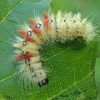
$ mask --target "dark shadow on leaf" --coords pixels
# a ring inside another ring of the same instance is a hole
[[[86,39],[85,41],[83,37],[77,37],[75,38],[74,38],[73,42],[71,44],[70,48],[75,51],[78,51],[82,49],[86,46]]]

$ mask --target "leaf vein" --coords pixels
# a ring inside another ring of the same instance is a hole
[[[22,2],[22,0],[16,4],[12,9],[12,10],[9,11],[7,15],[3,18],[3,21],[2,19],[0,23],[2,23],[8,16],[18,5]]]
[[[90,76],[94,71],[94,70],[91,72],[85,77],[83,79],[79,81],[76,81],[78,82],[74,84],[66,89],[65,89],[57,94],[58,95],[54,95],[53,97],[46,99],[49,100],[50,100],[63,92],[74,86],[83,80]]]

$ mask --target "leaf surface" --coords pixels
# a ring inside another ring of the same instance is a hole
[[[3,100],[51,100],[49,99],[56,100],[66,100],[67,97],[67,100],[82,100],[81,97],[84,100],[95,100],[96,96],[96,88],[95,88],[93,76],[94,76],[94,68],[96,57],[96,43],[93,39],[92,43],[82,47],[79,47],[79,41],[69,42],[67,42],[64,44],[57,42],[54,43],[50,42],[45,46],[45,45],[42,46],[43,50],[40,50],[40,53],[43,59],[43,65],[48,71],[47,76],[49,79],[49,84],[46,86],[41,88],[37,86],[34,85],[30,86],[29,85],[23,86],[22,80],[21,82],[20,79],[20,75],[19,73],[15,73],[16,68],[18,68],[19,64],[18,64],[13,61],[15,47],[14,49],[10,43],[15,42],[15,36],[17,36],[17,30],[19,29],[19,25],[26,23],[24,22],[28,23],[27,20],[29,18],[35,17],[35,16],[38,12],[41,16],[43,11],[49,11],[50,7],[49,6],[49,0],[22,0],[24,1],[18,0],[13,0],[13,2],[4,0],[2,3],[5,4],[6,10],[7,8],[6,13],[2,12],[3,13],[0,13],[2,16],[0,20],[1,21],[0,26],[0,99]],[[2,5],[1,10],[5,9]]]

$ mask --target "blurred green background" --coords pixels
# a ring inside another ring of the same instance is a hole
[[[93,26],[97,26],[97,30],[96,32],[100,37],[100,30],[99,32],[100,28],[100,0],[52,0],[51,4],[51,8],[54,13],[57,13],[58,10],[70,12],[70,11],[74,13],[80,12],[81,13],[83,17],[87,17],[89,21],[93,21],[91,22],[95,25]],[[95,67],[95,82],[97,86],[98,91],[97,92],[98,95],[97,100],[100,100],[100,58],[97,58],[97,59]],[[97,56],[100,56],[100,44],[98,41],[98,46],[97,50],[98,48]]]

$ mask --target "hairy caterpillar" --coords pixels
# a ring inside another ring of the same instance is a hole
[[[35,20],[29,18],[28,20],[31,25],[31,27],[30,27],[27,25],[23,27],[22,26],[22,30],[18,30],[18,33],[24,38],[18,37],[16,37],[17,41],[13,46],[21,50],[16,50],[15,53],[19,56],[15,57],[15,61],[20,62],[22,63],[22,67],[18,70],[25,75],[24,79],[28,81],[31,83],[35,82],[41,87],[45,85],[49,82],[48,78],[46,78],[46,72],[43,67],[41,61],[39,53],[39,51],[38,51],[42,44],[47,41],[53,39],[55,40],[59,38],[61,42],[65,42],[68,39],[73,39],[76,37],[82,37],[87,43],[93,39],[95,35],[94,33],[95,29],[95,27],[89,22],[88,22],[86,18],[84,19],[81,18],[81,14],[80,13],[76,14],[72,14],[71,12],[67,13],[62,13],[61,11],[57,11],[59,12],[55,15],[53,14],[48,14],[45,12],[43,12],[43,19],[38,16]]]

